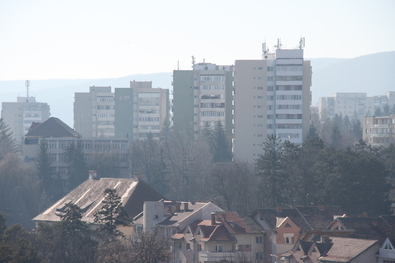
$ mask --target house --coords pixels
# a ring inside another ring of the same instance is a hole
[[[263,229],[250,218],[242,218],[235,212],[212,212],[210,220],[197,220],[190,224],[184,229],[172,236],[174,243],[174,254],[177,262],[263,262],[263,254],[264,248],[263,239],[264,233]]]
[[[143,210],[143,205],[145,201],[157,201],[164,198],[162,195],[145,183],[146,182],[131,179],[115,178],[95,178],[93,177],[80,185],[33,219],[37,225],[40,223],[48,223],[60,221],[60,217],[56,214],[65,210],[65,205],[70,202],[80,207],[83,212],[81,220],[94,225],[94,214],[101,209],[104,198],[103,192],[108,188],[116,190],[116,194],[120,196],[123,206],[131,219]]]
[[[332,222],[335,217],[343,216],[344,212],[338,207],[312,206],[314,207],[304,207],[286,208],[278,207],[275,209],[257,209],[251,214],[251,218],[263,228],[265,232],[264,240],[265,246],[264,256],[266,262],[276,262],[280,255],[292,249],[298,239],[302,239],[306,234],[313,230],[323,230]]]
[[[378,263],[391,263],[395,262],[395,239],[386,238],[386,239],[383,244],[380,248],[378,254]]]
[[[366,263],[370,263],[377,262],[376,254],[380,247],[379,241],[375,240],[361,239],[341,237],[336,237],[322,236],[320,241],[313,240],[311,241],[306,241],[298,240],[290,251],[281,255],[281,262],[294,263],[300,262],[317,263],[322,262],[327,263],[332,262],[341,263],[339,262],[349,263],[353,262]]]
[[[190,224],[196,220],[204,220],[210,218],[211,212],[218,211],[223,211],[220,207],[210,202],[205,203],[203,202],[188,202],[176,201],[161,200],[157,201],[146,201],[141,212],[133,217],[133,225],[136,233],[140,233],[142,231],[147,231],[156,228],[166,237],[170,237],[182,229],[184,229]]]

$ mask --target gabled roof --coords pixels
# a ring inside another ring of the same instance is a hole
[[[87,180],[69,193],[53,205],[33,219],[35,222],[46,221],[60,221],[60,217],[56,215],[64,209],[65,205],[70,202],[80,207],[83,211],[83,215],[82,220],[89,223],[94,223],[94,214],[101,209],[104,198],[104,192],[106,188],[116,189],[116,192],[121,198],[122,203],[130,218],[134,216],[143,210],[144,201],[157,201],[163,199],[164,197],[144,182],[131,179],[111,178],[101,178],[97,180]]]
[[[228,242],[235,242],[235,240],[230,234],[224,225],[217,225],[212,232],[208,239],[202,239],[202,241],[215,242],[215,241]]]
[[[258,209],[252,214],[253,216],[257,213],[267,222],[271,229],[275,230],[280,217],[281,218],[285,218],[287,217],[293,222],[301,229],[302,233],[306,233],[311,230],[318,229],[325,229],[333,220],[335,216],[344,215],[344,212],[338,207],[334,207],[312,206],[310,207],[301,207],[278,209]]]
[[[317,259],[320,261],[327,262],[348,262],[358,256],[372,246],[379,243],[377,240],[370,240],[351,238],[331,237],[331,243],[333,243],[332,247],[331,247],[326,256],[321,256]]]
[[[264,233],[264,230],[256,223],[250,218],[248,217],[243,218],[239,216],[237,212],[216,212],[215,215],[217,220],[224,225],[229,232],[229,233],[234,234],[249,234]]]
[[[42,123],[35,123],[33,122],[28,132],[25,136],[26,137],[42,137],[47,138],[52,137],[56,138],[67,137],[81,137],[81,135],[71,128],[69,126],[59,119],[54,117],[51,117],[44,122]]]
[[[381,218],[356,217],[343,217],[341,218],[337,218],[333,223],[328,226],[329,230],[330,226],[338,222],[343,226],[345,230],[351,230],[353,231],[350,236],[354,238],[369,239],[379,240],[380,242],[384,241],[386,237],[393,237],[395,234],[393,229]]]
[[[165,208],[169,206],[174,206],[184,204],[184,207],[187,207],[187,210],[180,208],[169,213],[168,214],[167,209],[165,209],[166,214],[164,219],[156,225],[163,226],[169,226],[178,227],[181,225],[183,226],[180,228],[185,228],[187,224],[183,225],[186,222],[191,219],[196,215],[202,216],[204,209],[212,207],[218,210],[222,210],[211,202],[204,203],[202,202],[191,202],[169,201],[164,201]],[[135,224],[143,224],[143,212],[135,216],[133,220]]]

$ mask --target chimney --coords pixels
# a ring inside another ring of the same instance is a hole
[[[89,170],[89,180],[99,180],[98,176],[97,175],[97,171],[95,170]]]
[[[328,235],[322,235],[321,238],[321,242],[324,243],[328,243],[332,240],[330,240]]]
[[[184,210],[185,212],[188,211],[188,202],[185,202],[184,205]]]
[[[215,217],[215,212],[212,212],[211,215],[211,225],[215,225],[216,222]]]

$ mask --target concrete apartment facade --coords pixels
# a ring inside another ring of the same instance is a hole
[[[33,122],[41,123],[47,120],[50,116],[50,107],[47,103],[37,102],[36,101],[35,97],[29,97],[17,97],[17,102],[2,102],[2,108],[1,117],[8,126],[13,134],[13,138],[19,143],[21,143],[25,134],[27,133],[30,127]]]
[[[232,122],[232,112],[233,66],[222,66],[210,63],[202,63],[194,64],[192,70],[175,70],[173,73],[173,89],[174,93],[173,102],[174,125],[187,129],[198,136],[203,129],[207,126],[214,128],[217,122],[221,121],[227,135],[231,136],[233,127]]]
[[[373,116],[369,117],[364,117],[363,122],[363,140],[368,144],[372,146],[387,146],[391,144],[391,143],[395,143],[395,115],[390,116],[383,116],[377,117]]]
[[[303,57],[303,49],[278,49],[272,54],[265,54],[261,60],[236,60],[234,76],[234,135],[233,150],[235,159],[252,162],[263,153],[263,144],[269,134],[274,134],[283,141],[288,140],[294,143],[302,143],[308,132],[310,122],[311,86],[311,70],[310,61],[305,61]]]
[[[395,105],[395,91],[389,91],[384,95],[372,96],[368,97],[366,93],[345,93],[341,92],[335,93],[330,97],[320,97],[318,106],[319,108],[319,114],[321,119],[332,118],[337,114],[343,116],[347,115],[351,118],[356,118],[362,120],[364,116],[372,116],[377,108],[383,109],[386,104],[391,107]]]
[[[163,124],[169,117],[169,93],[167,89],[156,88],[152,88],[152,82],[142,82],[130,81],[130,88],[115,88],[115,92],[112,92],[111,87],[90,87],[89,93],[75,93],[74,114],[74,128],[83,136],[98,138],[129,138],[133,140],[147,138],[148,134],[152,134],[153,138],[158,138]]]

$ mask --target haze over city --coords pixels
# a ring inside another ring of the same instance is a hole
[[[0,2],[0,23],[5,26],[0,27],[0,80],[110,78],[138,74],[169,72],[175,69],[190,69],[192,55],[196,57],[197,62],[204,60],[218,64],[233,64],[236,59],[259,59],[261,54],[260,46],[262,42],[267,42],[268,49],[273,50],[278,38],[282,40],[283,48],[293,48],[297,46],[301,36],[306,38],[305,58],[351,58],[395,49],[395,37],[393,33],[395,2],[389,0],[371,1],[364,0],[338,1],[315,1],[311,0],[293,1],[206,1],[75,1],[60,2],[47,0],[39,1],[17,1],[5,0]]]

